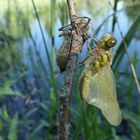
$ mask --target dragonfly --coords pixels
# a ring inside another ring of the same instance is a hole
[[[116,126],[117,126],[121,123],[122,117],[122,116],[117,99],[115,78],[113,73],[111,67],[113,56],[111,50],[111,48],[115,46],[117,42],[117,41],[114,36],[110,33],[105,33],[98,42],[95,36],[93,38],[95,42],[96,46],[96,47],[93,48],[89,54],[88,58],[84,61],[85,66],[83,71],[80,77],[79,85],[80,95],[81,93],[81,98],[89,104],[95,106],[100,109],[103,115],[111,125]]]

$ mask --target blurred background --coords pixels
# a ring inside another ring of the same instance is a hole
[[[70,23],[67,8],[66,0],[16,0],[0,0],[0,140],[57,140],[58,112],[57,90],[61,87],[63,87],[63,75],[59,73],[59,69],[56,63],[56,56],[59,48],[64,40],[64,38],[59,36],[59,28]],[[83,103],[78,92],[78,83],[77,83],[81,71],[77,67],[77,75],[75,79],[76,86],[72,88],[74,92],[72,99],[71,112],[71,119],[72,127],[70,136],[72,140],[140,140],[140,102],[139,93],[130,67],[121,36],[116,25],[116,21],[113,15],[113,10],[116,10],[116,15],[128,47],[129,56],[132,61],[136,71],[137,77],[140,81],[140,0],[111,0],[113,7],[113,9],[109,6],[109,0],[84,0],[86,1],[76,0],[76,11],[78,16],[87,16],[91,18],[91,22],[89,32],[91,36],[96,32],[98,40],[104,32],[113,32],[118,42],[115,48],[113,48],[114,59],[112,67],[116,80],[118,101],[123,114],[123,119],[121,124],[117,127],[111,126],[104,118],[99,110],[95,107]],[[94,45],[91,39],[83,45],[83,50],[79,57],[79,61],[83,60],[86,56],[87,48],[88,45]]]

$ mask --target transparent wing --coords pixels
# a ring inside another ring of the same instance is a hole
[[[120,124],[122,118],[121,111],[120,111],[116,95],[116,91],[115,80],[114,75],[110,67],[111,66],[106,66],[94,76],[90,82],[89,91],[88,97],[86,99],[88,103],[97,107],[101,110],[104,116],[111,124],[116,126]]]

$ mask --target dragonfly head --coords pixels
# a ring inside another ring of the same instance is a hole
[[[109,49],[115,46],[117,42],[117,41],[113,35],[114,34],[109,33],[105,33],[99,41],[99,47],[103,48],[104,49]]]

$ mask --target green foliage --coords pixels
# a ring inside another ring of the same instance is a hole
[[[15,77],[12,79],[7,80],[2,84],[0,86],[0,98],[10,95],[21,96],[23,95],[19,92],[17,91],[14,91],[12,88],[13,83],[14,84],[21,78],[27,74],[27,72],[23,72],[22,74],[17,77]]]
[[[124,38],[128,46],[129,46],[129,45],[133,38],[135,33],[138,29],[138,28],[140,25],[139,24],[140,18],[140,14],[138,15],[137,16],[132,24]],[[114,70],[116,70],[125,53],[125,48],[123,42],[124,41],[122,41],[118,48],[116,52],[116,55],[115,55],[113,60]]]
[[[0,98],[1,98],[7,95],[16,95],[21,96],[21,94],[19,92],[15,91],[14,92],[11,88],[12,84],[16,81],[12,80],[7,80],[5,83],[0,86]]]
[[[61,21],[62,26],[68,23],[68,13],[66,5],[63,1],[50,1],[45,3],[44,1],[39,5],[31,2],[25,6],[27,8],[21,8],[18,0],[16,2],[11,0],[8,4],[8,9],[5,10],[3,16],[5,23],[0,22],[0,26],[3,32],[2,37],[4,36],[4,44],[0,39],[0,116],[0,138],[11,140],[18,140],[22,131],[23,131],[26,140],[53,140],[57,139],[57,134],[58,118],[57,114],[58,110],[57,94],[56,93],[60,80],[57,80],[57,71],[55,57],[56,59],[56,48],[58,48],[57,35],[56,26],[58,29],[58,21]],[[122,69],[120,69],[121,61],[122,63],[125,55],[125,50],[122,40],[117,49],[113,64],[114,72],[118,74],[117,82],[118,96],[119,103],[123,113],[123,119],[122,125],[116,128],[110,126],[101,114],[100,110],[96,109],[96,107],[91,106],[81,100],[78,91],[78,80],[80,74],[75,77],[74,92],[72,99],[71,112],[72,131],[71,132],[71,140],[123,140],[130,140],[132,139],[139,140],[140,136],[139,132],[140,130],[140,109],[139,98],[137,94],[137,90],[135,84],[132,74],[128,68],[129,63],[126,62],[123,64],[124,68],[124,74],[121,74]],[[133,9],[131,9],[131,12],[135,11],[135,19],[130,17],[131,26],[128,29],[126,34],[124,34],[126,42],[129,48],[131,42],[135,37],[139,38],[140,14]],[[114,14],[107,14],[105,19],[104,19],[106,8],[103,12],[103,17],[101,17],[101,21],[97,28],[96,33],[102,33],[107,26],[105,25],[113,25],[108,29],[116,31],[118,30],[115,25],[115,18],[112,18]],[[96,5],[94,9],[86,10],[94,13],[86,13],[91,15],[95,26],[98,22],[98,18],[101,13],[99,13],[100,9],[97,7],[101,5],[96,1],[87,1],[90,7]],[[131,56],[132,60],[138,74],[139,71],[139,52],[137,52]],[[118,17],[125,10],[129,10],[129,8],[117,10],[118,0],[116,0],[115,3],[114,8]],[[24,102],[25,108],[21,104],[19,111],[16,106],[15,99],[20,99]],[[28,52],[25,56],[27,59],[25,64],[23,64],[23,50],[25,43]],[[123,128],[123,124],[130,131],[129,135],[121,131]],[[36,36],[34,31],[37,26],[39,31],[38,31]],[[19,90],[15,90],[12,86],[16,85]],[[81,9],[77,13],[82,15],[84,14],[79,12],[85,9]],[[34,25],[36,20],[39,26]],[[42,47],[44,52],[43,57],[42,56]],[[25,68],[29,72],[24,72]],[[14,109],[10,105],[15,106]],[[28,131],[23,130],[24,127]],[[22,108],[24,112],[22,115]],[[112,21],[112,24],[108,23]],[[108,30],[104,31],[108,33]],[[49,66],[47,62],[47,61],[49,61]],[[140,79],[139,75],[137,79]],[[129,13],[128,15],[127,14],[129,20]],[[42,38],[38,41],[36,40]],[[78,71],[80,73],[79,68]]]
[[[18,128],[18,113],[16,113],[14,117],[12,119],[10,123],[10,126],[8,136],[8,140],[17,140]]]

